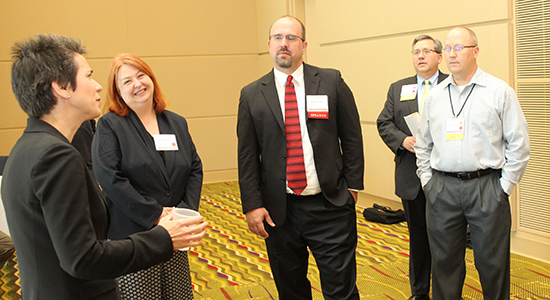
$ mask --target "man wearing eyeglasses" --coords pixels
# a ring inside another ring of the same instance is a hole
[[[446,63],[451,75],[431,91],[426,100],[414,149],[417,155],[418,173],[427,198],[427,221],[432,260],[432,289],[433,299],[444,300],[460,300],[466,272],[464,259],[466,243],[466,229],[469,224],[476,267],[479,273],[484,299],[510,299],[510,241],[511,219],[510,206],[508,197],[524,173],[530,154],[527,124],[514,90],[503,81],[482,71],[477,65],[476,60],[480,52],[476,35],[471,29],[457,26],[448,33],[444,49]]]
[[[239,105],[237,130],[238,146],[239,181],[243,208],[250,231],[264,238],[274,279],[281,300],[313,299],[311,284],[307,278],[309,251],[313,254],[320,274],[322,290],[325,299],[360,299],[356,283],[356,261],[357,229],[355,206],[358,190],[363,189],[364,160],[361,127],[353,94],[337,70],[319,68],[304,63],[303,58],[307,45],[304,26],[297,18],[285,16],[272,23],[268,45],[275,66],[269,73],[242,89]]]
[[[429,299],[431,264],[431,258],[425,219],[426,207],[426,200],[419,179],[416,174],[416,158],[413,147],[416,142],[414,128],[409,128],[405,119],[422,111],[423,103],[430,89],[449,76],[440,72],[438,68],[442,60],[442,46],[441,42],[427,35],[420,35],[413,40],[412,47],[412,59],[416,75],[394,82],[389,88],[385,105],[378,118],[377,123],[380,136],[386,144],[395,154],[395,193],[402,201],[409,230],[409,277],[412,296],[408,299]]]

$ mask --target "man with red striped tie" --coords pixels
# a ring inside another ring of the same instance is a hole
[[[304,24],[294,17],[285,16],[275,21],[270,28],[268,44],[270,53],[274,61],[274,68],[269,73],[242,89],[239,104],[237,131],[238,145],[239,181],[243,208],[250,231],[265,239],[272,272],[281,300],[312,299],[311,284],[307,278],[309,250],[313,254],[320,273],[322,289],[325,299],[360,299],[356,284],[356,266],[355,251],[357,243],[357,235],[355,206],[358,190],[363,189],[364,158],[361,125],[353,94],[337,70],[314,67],[302,61],[307,47]]]

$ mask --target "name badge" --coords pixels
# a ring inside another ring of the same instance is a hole
[[[176,136],[173,134],[160,134],[156,135],[153,135],[154,140],[156,149],[158,151],[178,151],[178,147],[176,139]]]
[[[416,97],[418,86],[417,84],[411,84],[407,85],[403,85],[401,89],[401,92],[400,101],[403,101],[414,100]]]
[[[328,95],[306,95],[307,109],[308,117],[315,119],[329,119],[328,99]]]
[[[451,118],[447,120],[446,135],[446,140],[463,140],[464,138],[464,118]]]

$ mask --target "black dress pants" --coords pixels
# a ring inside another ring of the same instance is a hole
[[[409,231],[409,273],[411,289],[411,294],[417,296],[428,295],[430,290],[431,268],[431,255],[427,229],[426,220],[426,200],[423,189],[420,189],[417,197],[413,200],[409,200],[401,199],[404,209]]]
[[[291,300],[312,299],[312,293],[311,282],[307,279],[309,250],[313,254],[319,271],[323,295],[325,299],[359,299],[359,293],[356,284],[356,259],[355,252],[357,244],[357,228],[355,203],[351,194],[347,203],[340,208],[330,203],[321,193],[313,196],[305,196],[287,195],[287,216],[284,224],[273,227],[266,225],[269,236],[266,240],[267,249],[273,276],[278,290],[280,300]]]

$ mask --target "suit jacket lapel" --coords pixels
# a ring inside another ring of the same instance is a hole
[[[418,112],[419,102],[417,102],[421,100],[422,95],[418,95],[418,92],[414,100],[406,101],[404,101],[408,103],[408,106],[410,113],[417,112]],[[405,83],[404,85],[411,84],[418,84],[417,78],[416,74],[415,76],[409,77]],[[434,84],[436,85],[442,82],[447,76],[439,71],[438,81]]]
[[[418,105],[419,98],[418,91],[414,99],[415,100],[404,101],[408,103],[407,104],[409,109],[409,114],[413,113],[414,112],[418,112]],[[413,84],[417,84],[417,79],[416,75],[414,76],[409,78],[405,84],[406,85]]]
[[[266,101],[272,112],[280,127],[283,132],[285,130],[283,117],[281,109],[281,105],[278,96],[278,92],[277,92],[275,79],[273,71],[272,71],[262,78],[262,83],[263,87],[262,87],[261,91]]]
[[[145,128],[136,113],[131,110],[130,109],[129,118],[143,142],[153,161],[154,161],[163,177],[166,183],[169,185],[169,178],[162,158],[157,151],[153,140],[150,134]]]
[[[282,131],[285,130],[283,117],[280,102],[278,97],[278,93],[276,87],[275,79],[273,71],[272,71],[262,78],[262,83],[263,87],[261,91],[268,105],[272,111]],[[310,66],[304,63],[304,73],[305,95],[317,95],[320,83],[320,79],[316,70]],[[306,110],[305,108],[306,119],[307,121],[307,100],[305,104]]]
[[[161,134],[174,134],[176,138],[176,141],[178,145],[178,148],[182,146],[180,141],[178,140],[178,136],[174,129],[176,128],[166,114],[162,113],[157,116],[159,126],[159,130]],[[166,170],[166,176],[170,176],[174,167],[176,151],[164,151],[165,164],[163,166]],[[183,149],[179,149],[178,151],[183,151]],[[171,181],[167,180],[169,184],[169,182]]]
[[[448,76],[447,74],[443,74],[440,70],[439,73],[437,84],[438,84],[445,80]]]
[[[306,120],[308,120],[307,107],[307,95],[317,95],[318,93],[319,88],[320,84],[320,78],[317,76],[318,74],[317,70],[313,68],[309,65],[304,63],[303,65],[304,67],[304,78],[306,103],[305,104],[305,112],[304,110]]]

